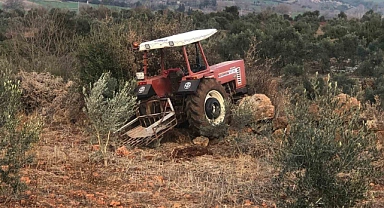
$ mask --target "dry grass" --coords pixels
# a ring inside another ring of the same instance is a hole
[[[111,161],[109,167],[103,167],[102,162],[92,162],[90,155],[94,152],[89,143],[89,137],[85,134],[83,129],[76,126],[63,126],[60,128],[44,129],[40,141],[34,148],[36,159],[33,165],[23,169],[23,176],[30,189],[21,200],[14,200],[2,205],[10,207],[93,207],[119,206],[126,207],[254,207],[258,206],[273,207],[277,199],[274,193],[273,178],[277,172],[273,165],[273,158],[280,142],[264,137],[257,137],[250,132],[232,132],[230,136],[223,140],[212,142],[208,147],[209,155],[175,158],[171,157],[171,152],[176,149],[190,148],[191,143],[175,139],[178,143],[168,141],[156,149],[131,149],[126,157],[120,157],[110,151]],[[380,207],[384,190],[380,184],[373,184],[373,193],[376,198],[373,203],[375,207]]]
[[[79,120],[82,114],[83,101],[81,94],[77,92],[77,86],[71,81],[66,82],[60,77],[56,77],[48,73],[25,72],[21,71],[17,75],[21,82],[21,87],[23,91],[22,98],[22,102],[24,109],[27,113],[31,113],[35,112],[39,114],[43,117],[46,124],[53,124],[53,126],[59,126],[71,122],[75,122]]]
[[[34,164],[24,169],[24,176],[29,180],[28,185],[30,189],[21,201],[13,201],[5,205],[13,207],[25,206],[32,207],[104,207],[116,203],[124,207],[248,207],[259,205],[273,206],[272,176],[275,172],[263,153],[258,157],[247,152],[235,151],[230,154],[221,154],[226,151],[235,143],[231,141],[221,141],[208,146],[211,155],[207,155],[185,158],[171,158],[171,152],[176,148],[188,148],[192,144],[166,142],[156,149],[135,149],[129,150],[130,154],[125,157],[116,156],[111,150],[111,164],[107,167],[103,167],[101,163],[91,162],[89,155],[93,152],[89,142],[88,136],[84,134],[82,129],[74,126],[67,126],[62,128],[45,129],[38,144],[34,148],[36,159]]]

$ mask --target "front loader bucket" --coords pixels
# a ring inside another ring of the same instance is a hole
[[[139,108],[136,118],[125,125],[115,132],[124,142],[127,145],[132,146],[144,146],[149,144],[159,139],[161,139],[162,135],[177,125],[176,115],[172,104],[169,98],[162,98],[164,99],[153,100],[142,103],[141,102],[141,106],[145,106],[146,112],[148,114],[142,115]]]

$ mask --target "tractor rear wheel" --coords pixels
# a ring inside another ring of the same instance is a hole
[[[186,110],[189,124],[192,130],[201,135],[207,136],[202,129],[211,126],[218,126],[224,124],[228,122],[228,110],[226,104],[226,100],[228,97],[224,87],[220,84],[214,79],[202,79],[196,92],[188,97],[186,106]]]

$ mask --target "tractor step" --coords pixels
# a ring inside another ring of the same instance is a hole
[[[137,146],[144,146],[148,145],[153,142],[162,138],[163,134],[170,130],[177,125],[177,122],[174,109],[172,104],[169,98],[162,98],[164,99],[152,100],[147,102],[141,103],[141,106],[145,106],[147,110],[155,106],[158,112],[154,113],[150,113],[142,116],[139,109],[136,118],[125,125],[115,132],[121,140],[123,140],[125,144],[132,147]]]

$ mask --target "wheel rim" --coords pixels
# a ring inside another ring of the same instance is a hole
[[[205,103],[205,115],[210,119],[216,119],[220,116],[221,110],[221,106],[219,102],[216,98],[211,98],[213,97],[209,98],[208,98]]]
[[[205,116],[208,121],[213,125],[217,125],[223,122],[225,117],[226,110],[225,108],[224,99],[220,92],[216,90],[212,90],[207,93],[204,104],[205,110]]]

